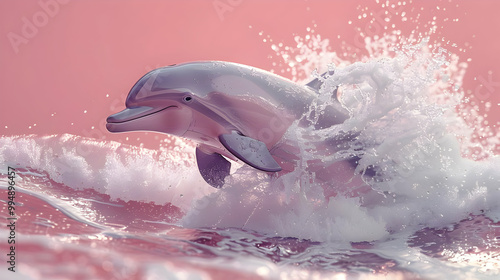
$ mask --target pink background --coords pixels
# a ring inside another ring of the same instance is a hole
[[[355,46],[359,29],[381,35],[381,28],[370,30],[368,20],[374,16],[358,19],[364,12],[383,15],[384,8],[374,1],[313,1],[219,0],[211,1],[107,0],[70,1],[66,0],[12,1],[0,0],[0,91],[2,102],[0,113],[0,135],[38,134],[42,135],[68,133],[102,139],[123,140],[130,135],[129,143],[151,142],[153,136],[142,133],[113,135],[107,132],[104,126],[106,116],[122,109],[125,98],[130,88],[145,72],[160,66],[196,60],[226,60],[250,65],[268,70],[273,68],[272,63],[279,60],[264,39],[269,35],[275,43],[281,42],[292,47],[294,35],[306,35],[306,28],[316,24],[315,32],[330,40],[332,50],[340,50],[340,40]],[[376,27],[389,26],[393,23],[407,35],[412,30],[423,31],[431,27],[423,25],[436,15],[439,31],[430,39],[442,39],[458,45],[449,49],[459,54],[462,62],[471,59],[463,87],[479,101],[490,102],[493,108],[488,118],[491,126],[500,120],[498,109],[500,86],[500,39],[498,35],[500,28],[499,1],[432,1],[428,0],[406,5],[403,10],[409,15],[421,14],[419,20],[402,22],[397,15],[389,24],[379,20]],[[223,9],[217,12],[216,5]]]

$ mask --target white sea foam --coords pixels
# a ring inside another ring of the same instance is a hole
[[[167,138],[165,144],[174,148],[161,148],[157,150],[152,150],[124,145],[114,142],[104,142],[72,135],[50,136],[43,136],[30,135],[26,136],[0,137],[0,164],[21,168],[27,168],[46,175],[54,181],[76,189],[90,188],[109,195],[113,199],[130,200],[152,202],[161,205],[169,202],[186,210],[190,207],[191,201],[209,193],[214,190],[207,186],[197,171],[194,156],[194,146],[188,141]]]

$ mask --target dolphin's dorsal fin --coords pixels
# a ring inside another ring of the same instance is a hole
[[[334,71],[327,71],[320,75],[321,76],[312,80],[308,83],[305,85],[317,92],[319,92],[320,88],[326,79],[334,74]]]
[[[281,171],[281,168],[271,155],[265,144],[258,140],[235,133],[223,134],[218,137],[220,141],[228,151],[229,151],[235,156],[244,162],[253,167],[260,170],[270,172],[276,172]]]
[[[207,153],[201,150],[199,146],[196,149],[196,159],[200,174],[207,183],[216,188],[221,188],[224,184],[225,179],[230,173],[231,163],[227,160],[221,155],[217,153]]]
[[[319,92],[319,90],[321,86],[323,83],[324,82],[319,79],[320,78],[316,78],[312,80],[308,83],[305,85],[307,86],[314,90],[314,91]]]

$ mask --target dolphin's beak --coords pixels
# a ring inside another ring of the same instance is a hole
[[[109,116],[107,120],[106,128],[111,132],[122,132],[124,131],[121,124],[134,120],[150,115],[174,106],[170,106],[165,108],[156,108],[145,106],[140,106],[138,107],[127,108],[119,112]]]
[[[106,126],[107,130],[111,132],[146,131],[153,131],[166,133],[174,135],[181,136],[187,131],[191,124],[192,120],[192,115],[191,110],[173,105],[172,106],[162,107],[156,107],[142,106],[126,108],[122,111],[108,117]]]
[[[146,106],[141,106],[139,107],[127,108],[119,112],[109,116],[107,119],[108,124],[109,123],[120,123],[125,122],[145,116],[160,110],[164,108],[159,109]]]

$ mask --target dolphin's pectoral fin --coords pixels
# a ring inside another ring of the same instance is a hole
[[[228,150],[239,159],[253,167],[260,170],[270,172],[277,172],[282,170],[279,164],[274,159],[264,143],[255,139],[237,134],[236,132],[231,134],[224,134],[219,136],[219,140],[224,146]]]
[[[229,175],[230,171],[231,163],[218,153],[206,153],[201,150],[197,146],[196,151],[196,159],[200,174],[207,183],[216,188],[221,188],[224,184],[225,177]]]

